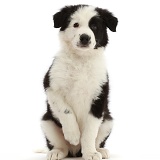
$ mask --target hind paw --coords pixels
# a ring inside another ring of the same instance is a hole
[[[50,151],[49,151],[47,155],[47,160],[58,160],[62,159],[66,157],[68,153],[69,152],[63,149],[54,149]]]
[[[111,157],[110,156],[109,150],[108,150],[104,148],[98,148],[97,151],[101,153],[103,159],[107,159]]]

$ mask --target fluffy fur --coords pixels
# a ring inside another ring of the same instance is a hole
[[[104,50],[108,42],[107,28],[114,32],[115,32],[118,21],[116,17],[114,17],[112,13],[103,9],[85,5],[76,5],[74,6],[66,6],[53,16],[55,28],[60,28],[60,41],[62,45],[61,50],[56,54],[55,58],[44,79],[44,86],[47,97],[47,110],[42,119],[41,123],[42,129],[45,135],[47,144],[49,151],[47,155],[47,160],[54,160],[72,156],[77,157],[82,156],[86,160],[100,160],[103,158],[108,158],[109,154],[108,150],[104,149],[105,142],[111,132],[112,126],[112,118],[108,108],[108,104],[109,84],[107,70],[105,63]]]

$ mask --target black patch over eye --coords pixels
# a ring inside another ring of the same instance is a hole
[[[108,37],[106,29],[106,25],[104,24],[103,19],[102,20],[99,16],[95,16],[91,18],[89,22],[89,26],[92,31],[93,31],[96,41],[95,49],[99,48],[100,47],[105,47],[107,45],[108,41]]]
[[[92,24],[91,27],[91,29],[96,30],[97,30],[98,27],[94,24]]]
[[[76,28],[80,27],[79,26],[79,23],[74,23],[73,27]]]

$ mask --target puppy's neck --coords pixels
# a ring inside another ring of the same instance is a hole
[[[104,55],[104,51],[105,49],[104,47],[100,47],[96,49],[81,50],[73,48],[73,46],[71,44],[64,42],[62,43],[61,44],[61,53],[66,55],[72,58],[77,59],[77,58],[80,59],[93,59]]]

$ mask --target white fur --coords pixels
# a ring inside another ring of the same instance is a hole
[[[60,149],[54,149],[50,151],[49,151],[47,155],[47,160],[58,160],[62,159],[66,157],[68,153],[66,150]]]
[[[97,136],[100,125],[101,125],[102,119],[100,120],[94,117],[94,116],[90,114],[87,116],[85,127],[82,134],[81,141],[82,150],[83,158],[86,159],[90,159],[91,157],[95,157],[92,159],[101,159],[101,154],[98,153],[100,152],[97,152],[95,145],[95,140]]]
[[[43,128],[44,133],[50,141],[52,145],[53,145],[57,148],[61,148],[63,146],[64,149],[67,149],[67,144],[65,144],[64,136],[63,135],[61,130],[58,126],[54,125],[52,121],[42,121],[41,124],[42,130]]]
[[[52,111],[62,125],[62,130],[56,126],[53,122],[47,121],[48,122],[42,121],[42,128],[45,134],[49,139],[52,145],[54,145],[57,150],[54,149],[48,153],[48,160],[52,160],[62,158],[66,154],[62,154],[62,150],[67,150],[67,148],[74,153],[80,149],[80,144],[81,144],[83,156],[85,160],[91,159],[98,160],[102,159],[102,155],[98,151],[97,153],[95,142],[99,143],[103,141],[106,135],[107,134],[102,132],[110,132],[111,124],[107,121],[104,125],[108,126],[101,126],[102,119],[95,118],[93,115],[89,114],[90,108],[93,100],[97,99],[101,92],[101,86],[108,81],[106,76],[107,72],[106,67],[104,53],[103,54],[104,48],[102,47],[94,50],[95,42],[95,38],[93,33],[88,26],[88,22],[93,16],[97,14],[92,7],[84,7],[83,9],[81,8],[72,15],[72,19],[70,24],[68,28],[64,31],[60,33],[60,39],[63,44],[61,50],[57,54],[53,65],[52,66],[49,74],[51,83],[49,88],[46,91],[48,103],[49,103]],[[77,46],[77,44],[79,41],[79,35],[83,34],[83,32],[91,36],[91,42],[90,46],[86,49],[82,49]],[[74,28],[73,24],[78,22],[80,24],[80,28]],[[66,109],[70,113],[65,114]]]
[[[69,53],[68,54],[64,51],[59,54],[57,56],[53,66],[51,69],[50,73],[51,79],[54,79],[51,83],[51,89],[47,89],[47,94],[48,100],[51,106],[56,113],[59,114],[58,118],[60,118],[61,114],[59,113],[64,113],[65,109],[69,109],[70,111],[76,115],[76,118],[79,125],[81,131],[83,128],[83,124],[86,120],[86,118],[85,118],[88,114],[92,101],[93,100],[97,99],[97,97],[101,92],[101,86],[107,81],[106,74],[106,70],[103,53],[98,53],[92,57],[76,57],[76,55]],[[57,113],[55,108],[57,108],[59,112]],[[49,99],[53,99],[53,102],[50,102],[51,100]],[[74,114],[70,114],[71,117]],[[56,105],[56,107],[53,106]],[[48,94],[53,94],[51,95]]]
[[[98,135],[96,139],[96,146],[97,144],[96,148],[99,148],[98,144],[100,144],[105,138],[107,136],[110,134],[113,127],[113,121],[107,121],[107,120],[104,122],[103,123],[100,127],[98,133]]]
[[[61,35],[59,36],[62,38],[62,42],[64,42],[67,47],[68,48],[71,44],[71,48],[74,49],[82,51],[87,50],[93,49],[96,43],[95,37],[92,31],[88,26],[88,23],[91,18],[97,14],[97,13],[98,12],[94,11],[94,7],[90,6],[89,7],[85,7],[81,8],[72,15],[71,18],[72,19],[68,27],[64,32],[60,32]],[[82,48],[78,46],[79,44],[79,38],[81,34],[86,34],[90,36],[91,38],[91,44],[86,48]],[[79,27],[75,28],[73,27],[74,23],[79,23]],[[77,54],[81,54],[84,52],[74,52]],[[85,53],[84,55],[89,55],[90,53],[89,54]]]
[[[102,148],[97,148],[97,151],[101,153],[103,159],[107,159],[110,158],[110,153],[108,149]]]

